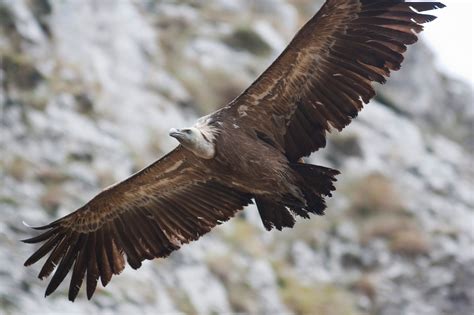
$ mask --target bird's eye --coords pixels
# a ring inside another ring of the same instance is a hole
[[[189,129],[187,129],[183,131],[187,134],[190,134],[191,132],[191,130]]]

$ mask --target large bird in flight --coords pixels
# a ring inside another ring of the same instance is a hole
[[[125,259],[132,268],[139,269],[143,260],[165,257],[182,246],[208,232],[215,226],[229,219],[254,199],[265,229],[292,227],[295,223],[295,216],[308,218],[310,213],[322,215],[325,208],[324,196],[330,196],[337,171],[326,167],[304,164],[300,159],[325,146],[325,134],[332,129],[343,130],[375,93],[371,82],[384,83],[391,70],[398,70],[408,45],[416,42],[423,23],[431,21],[436,17],[419,12],[445,7],[439,2],[406,2],[402,0],[328,0],[319,11],[296,35],[285,50],[263,74],[239,96],[226,106],[198,120],[194,127],[170,130],[170,135],[181,143],[174,150],[156,162],[125,180],[101,192],[86,204],[70,214],[47,225],[35,228],[44,232],[23,242],[44,244],[24,263],[28,266],[47,256],[39,275],[42,280],[56,269],[46,290],[46,296],[52,293],[72,269],[69,291],[69,300],[74,301],[85,278],[88,298],[92,297],[99,278],[104,286],[125,268]]]

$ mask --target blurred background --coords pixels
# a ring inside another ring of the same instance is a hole
[[[196,1],[0,0],[1,113],[0,210],[0,314],[98,313],[275,314],[472,314],[474,307],[474,266],[473,127],[474,117],[472,69],[472,19],[472,3],[457,11],[435,12],[446,17],[427,25],[427,35],[409,50],[401,72],[394,73],[386,85],[377,87],[378,95],[341,134],[332,134],[327,148],[311,156],[309,161],[341,170],[334,197],[330,199],[326,216],[298,221],[292,230],[266,232],[253,205],[199,240],[162,260],[147,261],[138,272],[128,268],[88,302],[83,291],[74,304],[67,301],[67,281],[48,299],[43,298],[47,283],[36,278],[40,265],[24,268],[23,263],[36,247],[18,241],[33,234],[21,221],[40,226],[81,206],[103,188],[150,164],[178,144],[167,134],[170,127],[183,127],[234,98],[256,78],[284,48],[299,27],[319,9],[322,0],[200,0]],[[463,1],[444,0],[455,7]],[[458,71],[452,61],[461,65]]]

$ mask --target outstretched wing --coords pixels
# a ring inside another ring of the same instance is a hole
[[[434,20],[435,16],[418,13],[423,11],[445,7],[440,2],[414,2],[406,3],[402,0],[328,0],[317,14],[300,30],[285,50],[267,70],[245,91],[220,113],[236,121],[244,122],[255,130],[259,136],[274,143],[283,151],[292,162],[326,145],[325,134],[333,127],[341,131],[375,94],[371,85],[372,81],[384,83],[391,70],[398,70],[403,59],[402,53],[406,52],[406,45],[415,43],[419,32],[423,29],[422,23]]]
[[[143,260],[167,256],[182,245],[198,238],[222,222],[227,220],[251,201],[251,196],[233,190],[216,181],[205,167],[199,167],[200,161],[187,151],[179,147],[169,154],[145,169],[122,182],[103,191],[80,209],[52,223],[35,229],[47,230],[38,236],[25,240],[28,243],[44,243],[25,263],[25,267],[30,265],[49,254],[39,274],[40,280],[50,275],[57,264],[56,270],[46,290],[46,296],[52,293],[64,279],[72,268],[72,274],[69,289],[69,300],[74,301],[85,277],[86,279],[88,299],[93,296],[99,277],[104,286],[109,282],[113,274],[119,274],[125,267],[124,253],[131,267],[135,269],[139,268]]]

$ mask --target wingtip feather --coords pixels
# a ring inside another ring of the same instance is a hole
[[[446,5],[440,2],[411,2],[406,4],[410,5],[409,6],[417,12],[422,12],[432,10],[441,9],[446,7]]]
[[[24,243],[30,244],[39,243],[48,239],[52,236],[57,233],[57,229],[52,229],[50,230],[33,237],[21,240],[20,241]]]
[[[27,223],[24,221],[22,221],[22,224],[27,227],[30,228],[37,230],[44,230],[50,228],[51,228],[57,225],[58,220],[56,221],[55,221],[46,225],[40,226],[32,226]]]

